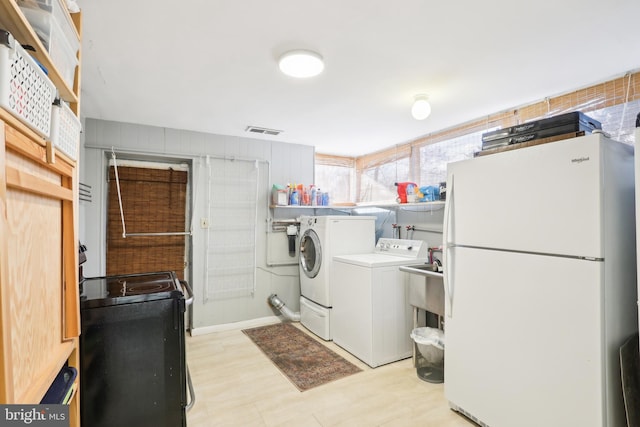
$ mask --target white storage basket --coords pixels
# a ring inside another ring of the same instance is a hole
[[[38,65],[15,40],[8,31],[0,30],[0,107],[7,110],[41,136],[48,138],[50,134],[52,103],[55,96],[55,87]]]
[[[81,123],[71,109],[62,101],[59,105],[53,105],[52,109],[51,130],[51,140],[53,145],[73,160],[77,160],[81,128]]]

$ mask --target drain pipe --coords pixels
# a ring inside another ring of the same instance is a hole
[[[280,311],[282,315],[286,318],[291,321],[300,322],[300,313],[295,313],[285,306],[285,303],[275,294],[271,294],[268,299],[271,306]]]

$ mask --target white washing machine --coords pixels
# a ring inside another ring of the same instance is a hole
[[[408,294],[409,273],[401,272],[398,267],[428,262],[428,244],[421,240],[413,240],[380,238],[373,253],[335,256],[331,276],[331,287],[333,302],[333,310],[331,318],[331,329],[334,342],[370,366],[375,367],[413,356],[412,342],[410,336],[413,327],[412,308],[409,303]]]
[[[330,319],[332,305],[332,298],[329,284],[334,255],[361,253],[374,250],[375,242],[375,217],[369,216],[301,216],[300,221],[299,267],[300,273],[301,291],[300,308],[301,324],[312,332],[325,340],[331,340]]]

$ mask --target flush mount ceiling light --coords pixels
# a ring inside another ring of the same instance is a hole
[[[315,76],[321,73],[324,68],[323,58],[318,54],[314,52],[306,50],[294,50],[285,53],[280,57],[279,64],[280,70],[285,74],[292,77],[301,78],[306,78]]]
[[[414,102],[411,111],[413,117],[417,120],[423,120],[427,118],[431,112],[431,107],[428,101],[428,96],[424,94],[420,94],[415,96]]]

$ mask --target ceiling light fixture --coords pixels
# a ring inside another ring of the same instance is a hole
[[[424,94],[420,94],[415,96],[414,102],[411,111],[413,118],[417,120],[424,120],[430,115],[431,111],[431,107],[428,101],[428,96]]]
[[[318,54],[314,52],[306,50],[294,50],[285,53],[280,57],[279,64],[280,70],[285,74],[292,77],[301,78],[306,78],[315,76],[321,73],[324,68],[323,58]]]

